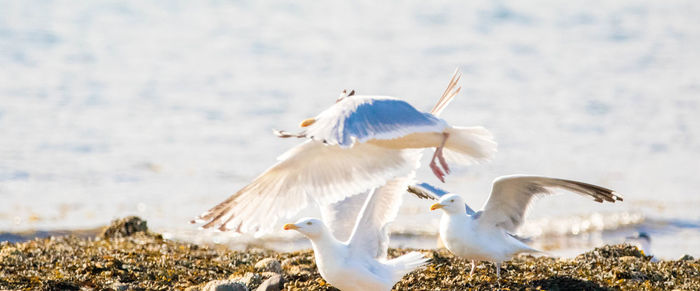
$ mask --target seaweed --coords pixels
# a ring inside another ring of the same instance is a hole
[[[124,290],[171,290],[203,285],[212,280],[248,278],[248,288],[257,288],[268,272],[259,273],[254,264],[268,257],[280,262],[286,290],[337,290],[321,279],[314,262],[313,252],[309,250],[286,253],[257,249],[242,251],[232,251],[222,246],[202,245],[166,240],[161,235],[148,231],[145,222],[135,216],[113,222],[101,235],[94,237],[66,236],[43,238],[18,243],[0,242],[0,289],[51,290],[105,289]],[[503,264],[501,280],[497,280],[493,263],[480,262],[474,275],[469,277],[470,262],[453,256],[446,249],[428,250],[391,249],[388,257],[396,257],[411,251],[420,251],[432,260],[424,269],[410,273],[394,286],[394,290],[485,290],[499,288],[509,290],[610,290],[671,289],[700,290],[700,261],[688,256],[676,260],[654,262],[635,247],[628,245],[616,245],[597,248],[571,259],[560,259],[548,257],[519,256]]]

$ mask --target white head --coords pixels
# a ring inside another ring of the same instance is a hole
[[[466,213],[465,210],[465,204],[464,199],[460,196],[456,194],[448,194],[440,198],[438,203],[433,204],[430,209],[432,210],[441,209],[447,213],[450,214],[462,213],[462,214]]]
[[[319,237],[328,231],[325,225],[321,220],[314,218],[303,218],[292,224],[285,224],[283,227],[284,230],[295,230],[299,232],[305,236],[309,238],[314,238]]]

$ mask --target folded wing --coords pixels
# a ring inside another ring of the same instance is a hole
[[[529,204],[534,197],[554,194],[553,190],[558,189],[566,190],[576,194],[592,197],[597,202],[601,203],[605,201],[610,202],[623,201],[622,197],[614,191],[603,187],[581,182],[562,179],[534,176],[513,175],[500,177],[493,181],[492,192],[481,213],[479,219],[488,224],[497,225],[511,232],[515,232],[522,223]]]

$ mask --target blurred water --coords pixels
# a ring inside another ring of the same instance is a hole
[[[11,231],[91,228],[130,213],[146,217],[151,227],[177,238],[220,242],[222,236],[199,232],[185,222],[243,186],[297,141],[277,139],[269,133],[274,128],[293,129],[300,121],[331,105],[342,88],[353,88],[360,93],[399,96],[426,110],[436,101],[456,65],[464,72],[462,93],[443,116],[456,125],[483,125],[492,130],[500,144],[498,158],[490,164],[461,169],[449,176],[445,188],[461,193],[477,208],[486,200],[492,178],[505,174],[526,173],[576,179],[613,188],[626,196],[623,204],[599,205],[569,194],[537,201],[523,232],[540,238],[552,234],[581,237],[586,246],[619,241],[623,235],[654,223],[686,222],[673,231],[666,230],[653,234],[657,255],[674,258],[684,253],[699,255],[700,232],[694,226],[700,222],[700,97],[700,5],[695,1],[538,1],[527,3],[500,1],[439,2],[357,1],[350,3],[219,1],[0,1],[0,230]],[[402,234],[434,235],[439,215],[426,210],[430,203],[409,198],[394,229]],[[426,169],[422,169],[418,178],[438,183]],[[617,230],[619,235],[603,236],[601,230]],[[551,247],[565,252],[570,246]]]

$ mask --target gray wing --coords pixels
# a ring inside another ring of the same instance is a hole
[[[332,145],[338,145],[342,147],[351,147],[357,142],[361,143],[373,139],[385,140],[398,138],[412,133],[435,132],[441,132],[447,127],[447,123],[438,117],[446,107],[461,90],[457,85],[461,76],[460,71],[456,69],[444,92],[429,114],[418,110],[407,102],[396,98],[384,96],[366,96],[348,95],[315,117],[313,123],[300,133],[294,134],[278,130],[277,135],[281,137],[306,137]]]
[[[536,176],[513,175],[509,176],[503,176],[494,180],[491,194],[483,208],[480,218],[484,223],[500,226],[510,232],[514,232],[522,223],[528,206],[534,197],[543,196],[553,194],[552,190],[559,189],[566,190],[580,195],[593,197],[594,201],[601,203],[605,201],[611,202],[622,201],[622,197],[614,191],[606,188],[586,183],[576,181],[561,179]]]
[[[357,142],[361,143],[371,139],[395,139],[412,133],[425,132],[442,132],[447,125],[445,121],[429,113],[419,111],[407,102],[396,98],[377,96],[353,96],[344,99],[321,113],[315,118],[316,122],[307,127],[303,135],[333,145],[338,145],[342,147],[350,147]]]

